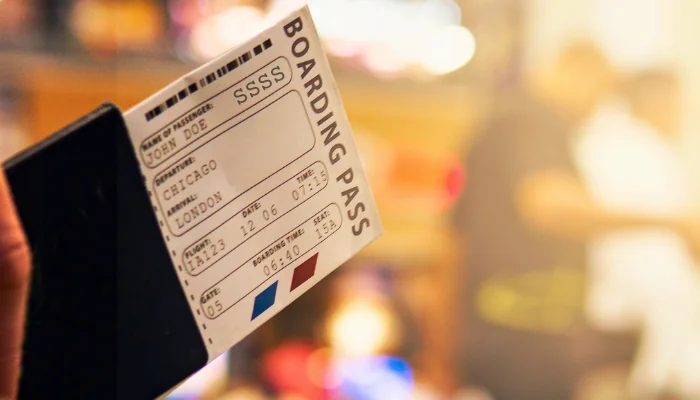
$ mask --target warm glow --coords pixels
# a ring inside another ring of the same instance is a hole
[[[394,53],[391,48],[387,48],[382,46],[370,46],[363,58],[363,62],[368,69],[378,75],[391,77],[399,74],[404,68],[404,64]]]
[[[309,0],[308,4],[328,53],[339,58],[356,58],[360,65],[373,74],[388,78],[419,74],[438,75],[454,71],[467,63],[474,54],[474,38],[468,30],[460,26],[462,18],[461,9],[454,0],[427,0],[407,2],[400,2],[385,0]],[[274,0],[267,20],[272,22],[306,1],[302,0]]]
[[[453,0],[427,0],[407,2],[383,0],[274,0],[266,11],[250,6],[231,6],[201,19],[193,28],[189,39],[191,56],[200,61],[206,61],[241,43],[302,5],[308,4],[326,51],[332,56],[351,60],[352,65],[359,65],[372,74],[385,78],[395,78],[405,76],[442,75],[461,68],[472,58],[475,50],[475,41],[470,31],[460,25],[462,18],[460,6]]]
[[[315,351],[310,355],[306,363],[306,372],[310,381],[317,387],[321,388],[328,387],[330,383],[326,376],[327,369],[332,359],[332,354],[330,349],[323,348]]]
[[[267,23],[263,12],[257,8],[245,6],[239,6],[230,8],[224,11],[203,19],[194,27],[190,40],[191,49],[195,58],[202,61],[206,61],[242,43],[256,35],[259,31],[265,28]]]
[[[449,26],[439,29],[430,36],[422,53],[422,59],[421,63],[426,70],[434,74],[439,75],[450,73],[466,65],[472,58],[476,50],[476,43],[473,34],[466,28],[462,26]]]
[[[342,354],[351,355],[370,355],[379,351],[389,342],[391,320],[383,308],[364,301],[360,301],[351,303],[340,309],[330,324],[330,339],[334,349]]]

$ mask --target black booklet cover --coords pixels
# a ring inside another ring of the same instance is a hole
[[[121,113],[114,105],[105,104],[93,112],[6,162],[4,167],[18,211],[33,252],[33,267],[19,399],[73,398],[102,399],[151,399],[159,396],[206,364],[207,353],[177,278],[155,219]]]

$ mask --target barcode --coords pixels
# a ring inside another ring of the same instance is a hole
[[[252,57],[260,54],[265,50],[271,48],[273,44],[271,39],[267,39],[260,44],[254,46],[252,50],[245,52],[236,58],[218,68],[215,72],[209,74],[203,77],[183,88],[164,102],[145,114],[146,121],[150,121],[178,103],[181,100],[196,92],[200,89],[212,83],[217,79],[236,69],[236,68],[252,59]]]

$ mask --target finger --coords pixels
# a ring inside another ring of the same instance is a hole
[[[24,319],[30,272],[30,254],[26,240],[10,194],[9,189],[4,173],[0,167],[0,399],[7,398],[13,399],[16,394],[17,386],[20,370],[22,340],[24,329]]]

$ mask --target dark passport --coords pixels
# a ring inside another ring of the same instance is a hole
[[[207,353],[175,272],[152,209],[122,115],[114,105],[105,104],[93,112],[6,162],[4,167],[18,211],[33,253],[33,267],[19,399],[73,398],[78,399],[151,399],[159,396],[206,364]]]

